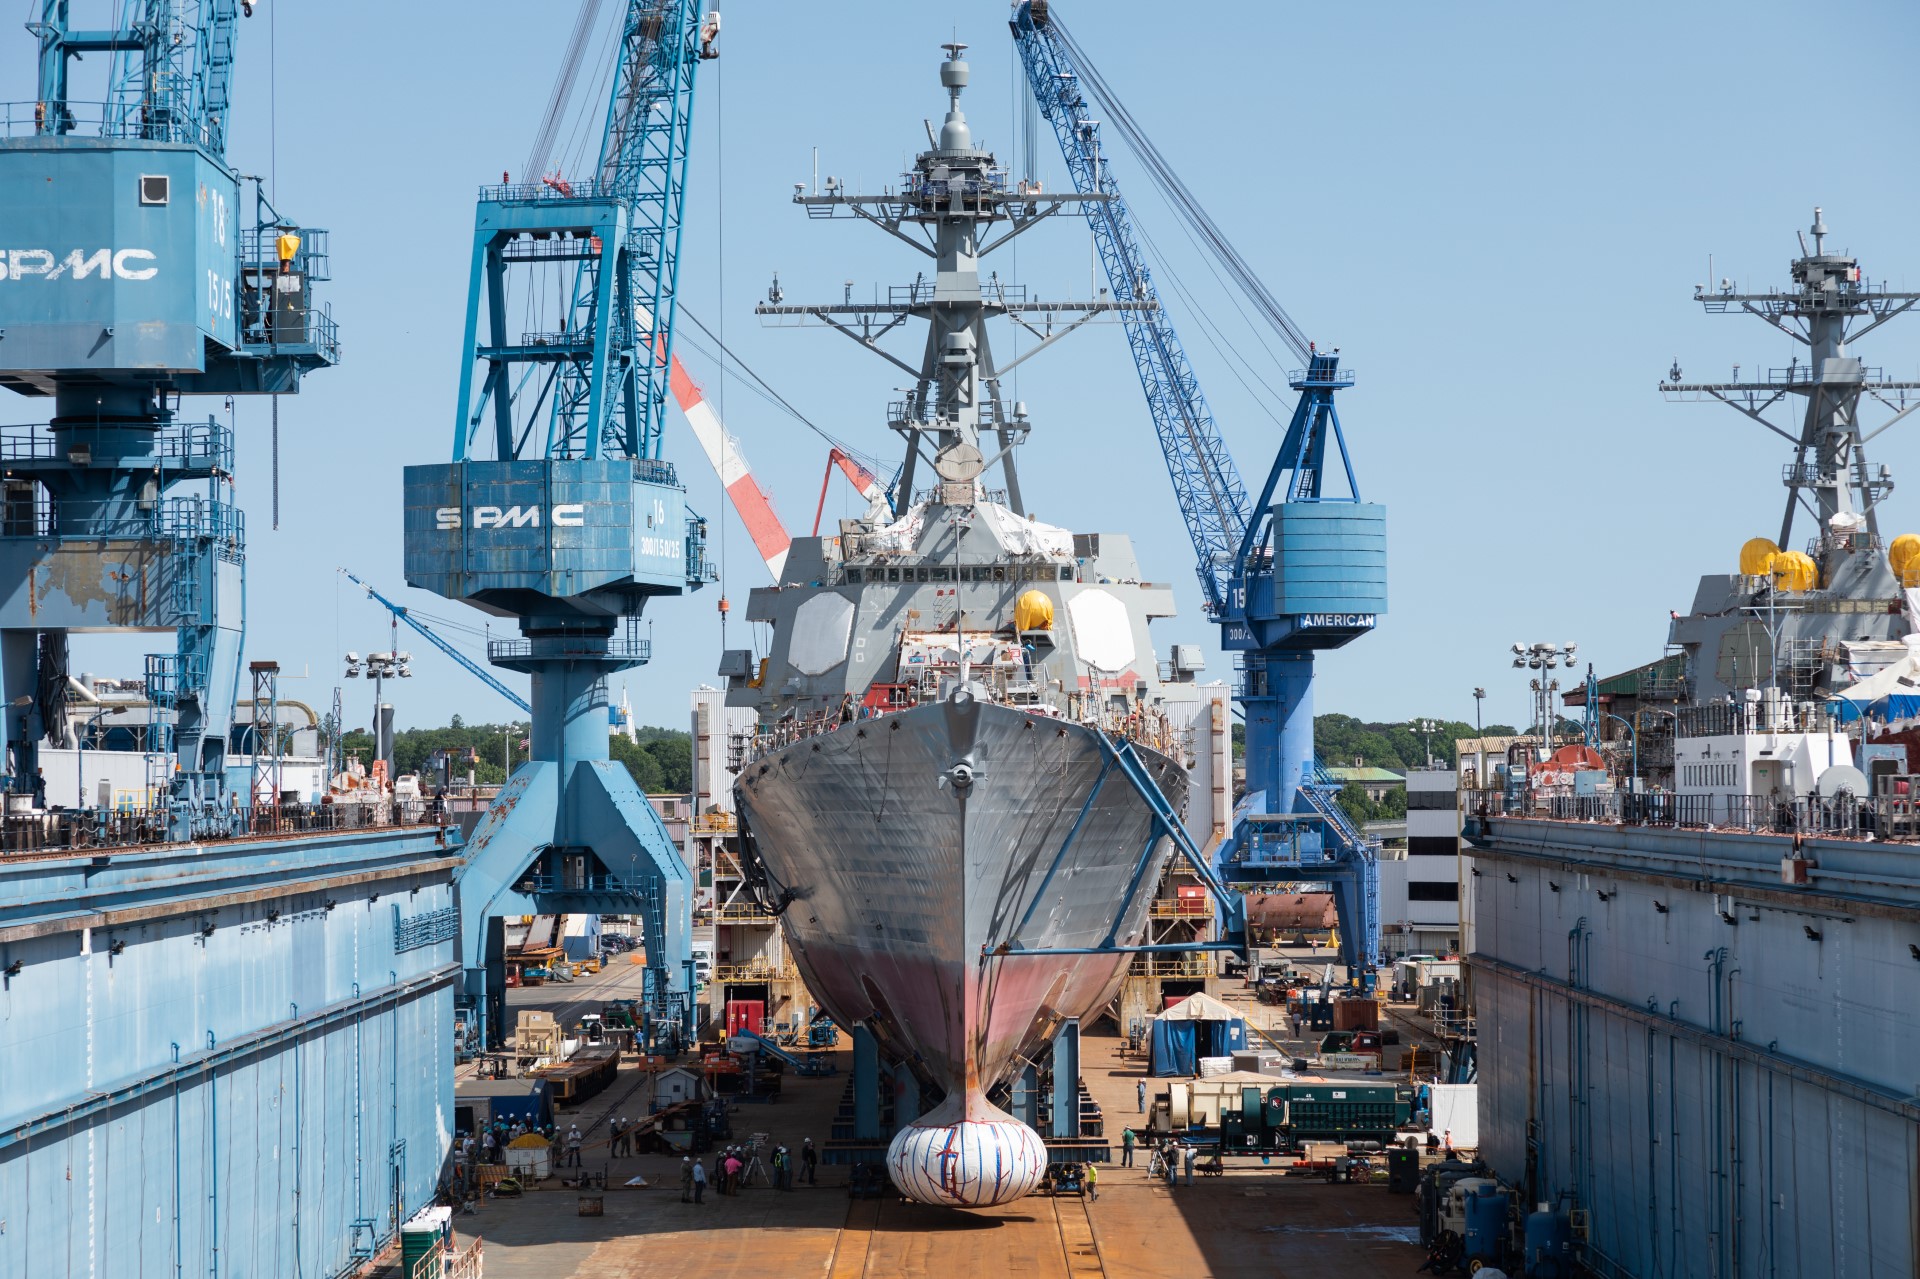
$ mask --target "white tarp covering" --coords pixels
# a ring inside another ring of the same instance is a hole
[[[1136,652],[1131,618],[1124,603],[1118,598],[1103,590],[1087,589],[1072,595],[1067,601],[1067,612],[1071,624],[1074,650],[1082,662],[1100,671],[1114,673],[1124,670],[1134,659]]]
[[[1477,1084],[1432,1084],[1431,1089],[1431,1133],[1436,1137],[1450,1140],[1456,1149],[1479,1150],[1478,1131]]]
[[[1158,1016],[1156,1020],[1224,1021],[1244,1020],[1244,1014],[1205,993],[1195,993],[1170,1006]]]
[[[853,601],[830,591],[806,600],[795,612],[789,650],[789,659],[795,668],[806,675],[820,675],[842,662],[848,653],[854,612]]]
[[[922,503],[912,507],[899,520],[863,537],[862,542],[866,550],[872,553],[908,553],[916,547],[929,505]]]
[[[1003,547],[1013,554],[1044,554],[1053,556],[1070,557],[1073,551],[1072,533],[1068,530],[1016,514],[1006,507],[991,503],[981,503],[977,506],[979,522],[993,532]]]
[[[1006,551],[1016,555],[1043,554],[1069,558],[1073,551],[1072,532],[1019,515],[1004,506],[982,501],[975,505],[977,523],[991,532]],[[869,552],[899,554],[914,552],[921,535],[930,503],[914,505],[902,518],[864,537],[864,546]]]

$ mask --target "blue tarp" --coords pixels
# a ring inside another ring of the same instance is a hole
[[[1155,1077],[1180,1076],[1192,1076],[1197,1073],[1196,1030],[1207,1023],[1156,1019],[1151,1026],[1151,1074]]]
[[[1152,1036],[1152,1075],[1200,1075],[1200,1057],[1205,1056],[1229,1056],[1246,1049],[1246,1020],[1231,1007],[1205,995],[1190,995],[1155,1018]]]
[[[1864,702],[1841,696],[1830,699],[1829,704],[1843,723],[1853,723],[1867,716],[1886,722],[1920,716],[1920,697],[1908,694],[1885,695],[1873,701]]]
[[[1226,1057],[1246,1049],[1248,1036],[1245,1019],[1237,1017],[1209,1020],[1189,1020],[1162,1016],[1152,1023],[1150,1042],[1150,1073],[1155,1077],[1195,1076],[1198,1072],[1198,1057]]]

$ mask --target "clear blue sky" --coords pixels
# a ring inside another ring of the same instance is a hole
[[[1742,539],[1778,531],[1783,445],[1722,407],[1664,404],[1654,386],[1676,356],[1692,378],[1786,362],[1793,348],[1757,321],[1704,316],[1689,295],[1709,270],[1757,287],[1779,283],[1814,204],[1873,277],[1920,289],[1912,135],[1920,11],[1905,3],[1321,5],[1064,0],[1056,6],[1188,182],[1302,326],[1360,373],[1341,405],[1365,496],[1389,505],[1391,609],[1377,633],[1323,660],[1317,707],[1373,718],[1473,717],[1472,686],[1489,688],[1488,720],[1523,716],[1523,685],[1501,655],[1512,640],[1577,640],[1604,672],[1659,656],[1669,609],[1687,607],[1698,574],[1731,570]],[[348,357],[283,406],[283,525],[269,531],[265,402],[241,406],[241,496],[250,518],[250,653],[311,676],[284,691],[324,704],[344,650],[385,647],[386,615],[335,580],[343,564],[429,613],[480,620],[457,605],[401,589],[400,468],[449,456],[475,186],[521,166],[573,19],[572,1],[409,4],[277,2],[277,141],[269,130],[269,7],[243,25],[231,158],[245,172],[275,170],[282,211],[331,230],[336,280],[327,289]],[[942,40],[970,42],[975,136],[1007,156],[1017,134],[1015,66],[1002,2],[810,4],[726,3],[722,59],[702,69],[683,278],[691,309],[816,422],[870,450],[894,451],[882,415],[898,373],[829,332],[763,329],[750,312],[776,269],[791,301],[911,280],[919,259],[868,228],[810,223],[788,200],[820,147],[821,171],[868,190],[893,181],[943,107],[935,72]],[[1148,577],[1175,583],[1182,617],[1159,624],[1158,641],[1208,640],[1212,674],[1227,674],[1201,614],[1190,554],[1119,329],[1089,327],[1022,369],[1020,392],[1037,424],[1023,461],[1030,505],[1051,523],[1132,534]],[[826,454],[820,439],[683,347],[794,532],[809,526]],[[655,663],[628,678],[642,720],[682,726],[689,686],[712,678],[721,636],[712,589],[653,607]],[[1180,307],[1174,309],[1243,472],[1264,475],[1278,431]],[[397,699],[403,724],[505,718],[508,707],[422,643],[402,638],[420,657]],[[1023,240],[1018,276],[1038,293],[1086,296],[1090,265],[1085,227],[1064,220]],[[1860,354],[1894,374],[1920,377],[1920,319],[1869,337]],[[676,414],[668,443],[698,509],[717,517],[720,489]],[[765,574],[737,522],[725,535],[726,591],[738,611]],[[31,97],[33,43],[18,27],[0,43],[0,98]],[[1181,235],[1129,166],[1120,178],[1160,246],[1177,251]],[[1876,440],[1875,458],[1920,487],[1913,425]],[[145,641],[84,646],[75,666],[130,675]],[[1230,313],[1199,263],[1174,254],[1172,265],[1216,315]],[[1894,496],[1883,528],[1920,528],[1920,509]],[[1060,160],[1043,135],[1041,177],[1061,186]],[[365,720],[370,691],[349,683],[348,719]],[[36,420],[41,405],[7,401],[5,420]]]

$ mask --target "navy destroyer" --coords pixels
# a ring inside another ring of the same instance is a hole
[[[987,1099],[1064,1019],[1091,1015],[1111,1001],[1141,934],[1187,791],[1187,751],[1149,635],[1149,621],[1174,613],[1170,587],[1144,582],[1125,535],[1075,533],[1035,520],[1022,501],[1015,451],[1030,430],[1025,406],[1006,399],[1003,377],[1013,365],[1094,318],[1143,302],[1042,302],[981,269],[980,259],[1057,211],[1106,196],[1042,193],[1034,183],[1013,183],[991,153],[975,147],[959,102],[969,71],[955,43],[940,68],[950,110],[896,193],[849,195],[838,182],[794,196],[812,218],[865,218],[928,253],[933,268],[875,303],[785,304],[776,289],[759,311],[774,321],[823,323],[865,344],[911,320],[928,324],[914,385],[888,415],[906,450],[893,497],[831,535],[795,539],[775,586],[753,591],[745,617],[764,634],[763,649],[727,651],[728,704],[754,708],[759,728],[740,748],[738,799],[765,894],[778,910],[808,987],[842,1025],[861,1025],[946,1099],[895,1137],[887,1158],[896,1185],[919,1201],[970,1207],[1009,1201],[1033,1188],[1047,1159],[1040,1138]],[[1034,339],[1024,355],[999,364],[989,344],[988,319],[1006,319]],[[935,475],[925,492],[914,489],[923,454]]]
[[[1702,577],[1691,609],[1672,614],[1666,655],[1581,689],[1590,737],[1609,765],[1560,782],[1537,769],[1469,800],[1472,853],[1463,923],[1480,1044],[1481,1154],[1526,1204],[1561,1208],[1565,1254],[1606,1275],[1816,1276],[1914,1273],[1920,1262],[1920,1117],[1911,1065],[1920,1046],[1911,990],[1920,955],[1920,883],[1912,867],[1920,823],[1913,723],[1920,714],[1919,537],[1884,535],[1892,474],[1864,456],[1870,440],[1920,406],[1920,383],[1887,376],[1848,348],[1920,302],[1869,277],[1851,253],[1833,251],[1819,209],[1784,286],[1753,290],[1725,280],[1694,292],[1708,313],[1753,314],[1804,345],[1787,366],[1692,382],[1675,365],[1661,388],[1672,399],[1724,402],[1786,438],[1786,507],[1778,537],[1748,540],[1729,570]],[[1496,1249],[1462,1263],[1510,1261]],[[1536,1222],[1526,1223],[1531,1273]]]

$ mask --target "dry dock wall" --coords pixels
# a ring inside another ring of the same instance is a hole
[[[453,875],[458,853],[435,829],[418,827],[330,835],[92,851],[79,855],[0,856],[0,1220],[0,1275],[333,1277],[431,1198],[451,1132],[453,983],[456,975]]]
[[[1544,1201],[1571,1190],[1589,1215],[1588,1261],[1601,1275],[1872,1279],[1920,1274],[1920,926],[1920,849],[1858,842],[1808,842],[1816,867],[1806,887],[1780,883],[1788,838],[1495,818],[1473,851],[1469,880],[1479,923],[1470,974],[1478,1022],[1482,1150],[1502,1176]]]

